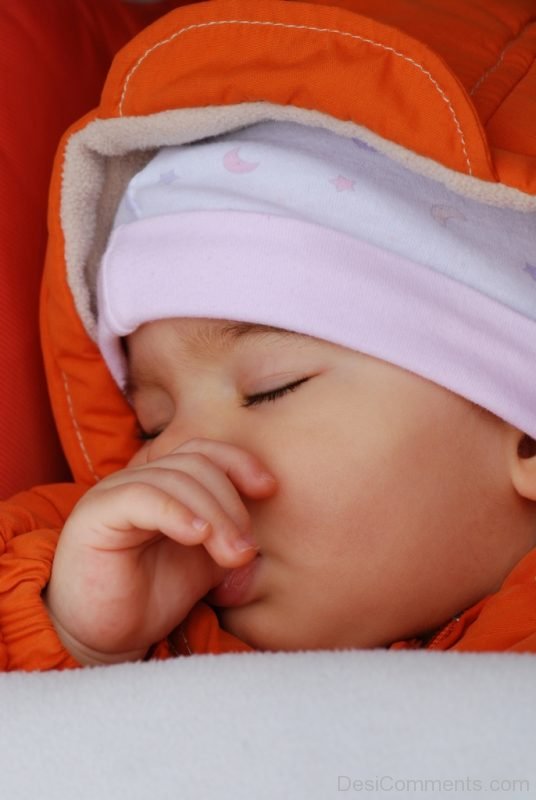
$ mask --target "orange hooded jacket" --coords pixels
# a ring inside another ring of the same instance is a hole
[[[288,119],[316,125],[355,125],[359,135],[431,176],[450,170],[462,185],[479,179],[491,193],[509,187],[518,188],[524,208],[536,208],[536,81],[536,1],[528,0],[438,0],[429,6],[409,0],[334,0],[329,6],[315,0],[306,3],[289,0],[214,0],[178,8],[141,32],[116,56],[102,93],[100,106],[68,129],[58,149],[50,191],[49,242],[41,296],[41,338],[49,391],[58,432],[76,483],[37,487],[0,505],[0,670],[72,668],[78,664],[63,648],[39,598],[48,580],[56,542],[64,521],[80,496],[98,480],[125,465],[138,447],[133,412],[113,381],[96,346],[91,283],[110,228],[112,212],[126,182],[160,145],[190,141],[263,119]],[[536,554],[534,550],[519,563],[497,593],[479,602],[427,639],[393,643],[392,648],[536,651]],[[179,653],[212,653],[252,649],[218,627],[214,611],[200,602],[183,622]],[[150,657],[169,657],[168,642],[156,643]]]

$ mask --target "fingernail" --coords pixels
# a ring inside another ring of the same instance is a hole
[[[207,529],[209,525],[208,521],[204,520],[200,518],[194,518],[192,521],[192,527],[201,532],[206,529]]]
[[[234,546],[237,551],[242,552],[253,549],[258,549],[258,546],[253,537],[249,534],[244,534],[234,542]]]
[[[262,480],[268,482],[272,482],[272,483],[276,481],[276,479],[274,476],[267,472],[260,472],[255,476],[260,480]]]

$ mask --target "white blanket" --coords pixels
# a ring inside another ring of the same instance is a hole
[[[529,655],[395,652],[361,651],[196,656],[169,661],[53,673],[0,675],[0,799],[5,800],[100,799],[251,800],[401,797],[536,798],[536,657]]]

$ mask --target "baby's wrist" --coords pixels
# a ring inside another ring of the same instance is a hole
[[[83,666],[104,666],[122,663],[132,662],[143,660],[149,648],[121,653],[104,653],[93,649],[76,639],[61,623],[57,618],[51,609],[47,601],[46,590],[41,596],[51,622],[61,643],[74,659],[75,659]]]

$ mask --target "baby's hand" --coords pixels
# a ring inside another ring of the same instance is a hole
[[[208,439],[194,439],[169,454],[142,466],[130,466],[105,478],[83,496],[67,520],[59,539],[45,601],[60,638],[72,655],[85,664],[112,663],[141,659],[152,644],[168,635],[186,616],[194,604],[223,579],[227,569],[244,565],[256,555],[256,547],[251,534],[249,515],[239,493],[255,499],[267,498],[275,491],[276,481],[267,477],[261,461],[237,446]]]

